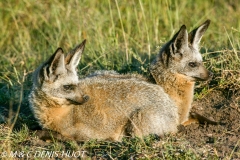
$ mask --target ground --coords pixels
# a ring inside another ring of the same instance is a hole
[[[239,145],[240,141],[240,110],[239,106],[240,98],[240,92],[238,91],[233,94],[229,95],[220,91],[214,91],[208,94],[204,98],[194,101],[192,110],[202,114],[203,115],[217,121],[225,122],[225,125],[193,124],[185,127],[183,131],[177,134],[179,138],[183,137],[189,141],[190,147],[196,149],[194,150],[200,154],[210,154],[215,155],[219,158],[224,158],[228,157],[232,155],[231,159],[240,159],[240,149]]]

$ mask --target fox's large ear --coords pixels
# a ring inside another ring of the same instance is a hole
[[[77,46],[69,53],[65,59],[65,63],[67,68],[72,71],[76,70],[77,67],[81,58],[81,56],[84,50],[86,42],[86,41],[85,39],[82,43]]]
[[[63,50],[60,48],[58,48],[55,52],[43,66],[43,71],[44,79],[47,80],[54,80],[58,75],[66,73],[66,69],[65,66]]]
[[[44,63],[34,72],[33,81],[34,82],[33,85],[37,87],[41,86],[43,83],[43,81],[54,81],[59,74],[66,73],[66,70],[64,62],[64,57],[63,50],[60,48],[58,48],[52,56]]]
[[[170,46],[169,47],[171,56],[177,58],[181,58],[182,56],[182,52],[186,49],[184,48],[188,47],[188,35],[187,30],[185,25],[182,25],[180,29],[174,36],[170,42]]]
[[[172,41],[174,45],[174,50],[176,50],[174,51],[183,49],[188,46],[188,35],[187,30],[185,25],[182,25],[180,29],[174,36],[172,40]]]
[[[193,30],[189,33],[189,37],[188,40],[191,45],[196,48],[198,48],[200,42],[203,35],[207,29],[210,24],[210,20],[205,21],[202,25],[201,25]]]
[[[52,74],[57,75],[66,73],[66,70],[64,61],[64,57],[63,50],[60,48],[58,48],[55,53],[52,61],[50,61],[49,71],[51,75]]]

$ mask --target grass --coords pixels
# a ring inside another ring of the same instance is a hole
[[[240,90],[239,72],[240,64],[240,23],[239,16],[240,8],[237,0],[225,1],[166,0],[160,1],[126,0],[80,1],[76,0],[66,1],[26,1],[10,0],[12,1],[0,2],[0,15],[1,19],[0,46],[1,50],[0,61],[0,107],[4,109],[0,113],[0,142],[4,144],[0,148],[0,152],[15,150],[33,150],[27,143],[32,139],[36,140],[34,133],[30,133],[27,126],[35,123],[29,113],[27,96],[31,88],[31,74],[37,66],[45,60],[60,46],[67,52],[83,40],[87,38],[87,45],[79,67],[79,74],[84,75],[98,69],[116,70],[120,72],[135,72],[147,75],[147,68],[152,59],[157,53],[161,45],[172,37],[182,24],[186,24],[189,31],[203,22],[207,19],[211,19],[211,24],[201,43],[205,65],[214,72],[215,76],[210,86],[203,83],[197,85],[196,98],[201,98],[213,89],[221,89]],[[151,137],[143,142],[138,139],[127,139],[122,143],[110,144],[106,142],[99,143],[94,141],[78,145],[72,143],[61,145],[56,142],[45,147],[33,148],[40,150],[58,150],[90,148],[90,152],[108,158],[120,158],[138,157],[144,159],[152,159],[160,156],[164,159],[185,159],[200,158],[194,151],[184,146],[180,148],[174,146],[174,140],[166,139],[160,142]],[[159,142],[164,150],[159,151],[152,146]],[[18,130],[12,129],[17,126]]]

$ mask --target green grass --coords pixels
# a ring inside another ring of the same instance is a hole
[[[6,122],[10,128],[3,126],[0,138],[0,142],[4,144],[0,148],[0,152],[7,149],[22,147],[21,150],[27,149],[27,145],[21,145],[21,143],[29,139],[29,132],[26,126],[17,131],[13,131],[13,125],[32,124],[31,117],[32,116],[21,114],[20,108],[24,112],[28,106],[27,96],[31,88],[31,73],[59,47],[62,47],[66,53],[84,39],[87,39],[87,45],[79,67],[79,74],[84,75],[98,69],[116,70],[120,72],[136,72],[147,75],[147,68],[152,59],[157,53],[161,45],[171,38],[175,32],[179,29],[182,24],[186,25],[189,31],[202,23],[207,19],[211,19],[211,25],[202,40],[202,52],[206,66],[216,74],[210,87],[202,83],[198,85],[198,89],[195,98],[201,98],[212,89],[216,88],[236,90],[240,89],[239,69],[240,67],[240,22],[239,18],[240,8],[237,0],[226,1],[202,0],[165,0],[161,1],[135,0],[108,0],[96,1],[98,0],[45,1],[9,0],[11,1],[0,1],[0,16],[1,20],[0,25],[1,30],[0,35],[0,46],[1,50],[0,59],[0,105],[9,108],[10,112],[6,113],[11,118],[5,119],[0,115],[0,122]],[[127,155],[133,155],[142,154],[143,159],[152,159],[159,152],[151,147],[154,143],[147,145],[147,140],[143,143],[137,139],[129,140],[122,144],[116,144],[112,149],[109,145],[103,145],[107,149],[99,152],[110,152],[110,155],[123,157]],[[200,156],[191,151],[181,152],[168,141],[164,146],[165,151],[161,151],[162,158],[173,159],[189,159]],[[89,142],[82,147],[97,148],[98,143],[94,142]],[[74,148],[75,144],[66,144],[62,149],[69,146]],[[53,143],[52,149],[62,147]],[[115,146],[120,152],[113,151]],[[18,142],[13,140],[18,138]],[[176,158],[174,153],[179,156]],[[30,138],[34,138],[31,134]],[[131,151],[127,151],[130,147]]]

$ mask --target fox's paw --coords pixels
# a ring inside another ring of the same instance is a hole
[[[35,133],[36,136],[40,139],[44,141],[51,141],[55,139],[59,140],[63,140],[64,138],[62,135],[54,131],[49,130],[45,129],[43,130],[37,130]]]
[[[185,131],[185,126],[183,125],[179,125],[177,126],[178,132],[182,132]]]

